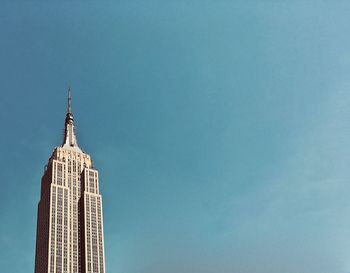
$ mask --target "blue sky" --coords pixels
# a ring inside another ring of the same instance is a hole
[[[33,272],[37,205],[43,168],[54,147],[61,143],[68,85],[72,87],[74,112],[80,146],[91,155],[100,174],[100,185],[104,200],[104,211],[107,272],[138,273],[255,273],[346,273],[350,271],[350,52],[350,4],[342,1],[152,1],[116,1],[100,4],[82,1],[45,2],[37,1],[18,2],[2,1],[0,11],[0,112],[1,132],[0,183],[2,196],[0,200],[0,266],[3,272]]]

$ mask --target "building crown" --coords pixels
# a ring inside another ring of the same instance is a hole
[[[82,152],[77,143],[77,138],[75,132],[75,127],[74,120],[71,108],[71,90],[69,86],[68,92],[68,96],[67,111],[65,121],[65,125],[63,142],[62,147],[71,150]]]

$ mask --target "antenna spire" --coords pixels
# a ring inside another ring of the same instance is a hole
[[[68,102],[67,113],[71,113],[71,89],[69,85],[68,92]]]
[[[78,146],[75,131],[75,127],[73,115],[71,109],[71,89],[69,85],[68,92],[68,98],[67,111],[65,121],[64,137],[62,147],[76,150],[77,151],[81,151],[79,147]]]

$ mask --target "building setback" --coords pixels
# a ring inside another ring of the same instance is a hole
[[[41,194],[38,206],[37,231],[35,263],[35,273],[105,273],[105,260],[102,205],[102,199],[99,189],[99,179],[98,172],[94,167],[90,156],[78,147],[73,116],[71,109],[71,95],[69,89],[67,113],[65,120],[64,138],[61,146],[55,148],[46,166],[41,182]]]

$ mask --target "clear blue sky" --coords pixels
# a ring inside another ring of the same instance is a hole
[[[348,273],[350,269],[350,5],[344,1],[117,1],[95,4],[83,1],[27,1],[23,2],[3,1],[0,6],[0,119],[1,127],[0,188],[0,272],[18,273],[33,272],[37,205],[43,168],[54,147],[61,143],[66,104],[66,88],[71,85],[73,93],[73,110],[77,124],[79,145],[91,155],[100,174],[100,185],[104,200],[104,209],[107,273]]]

